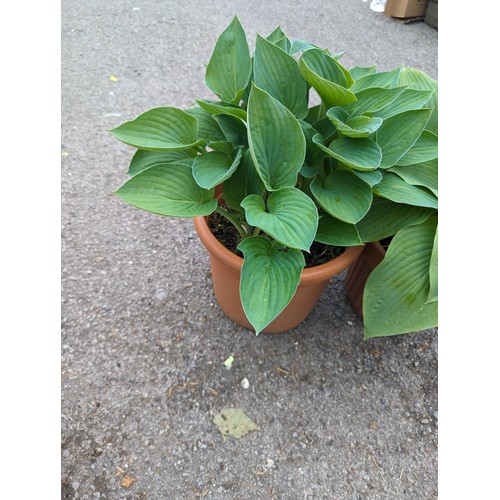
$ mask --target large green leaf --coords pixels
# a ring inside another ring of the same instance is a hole
[[[214,118],[219,125],[228,141],[235,147],[243,146],[248,147],[247,130],[245,122],[238,118],[233,116],[225,115],[215,115]]]
[[[422,223],[407,227],[399,231],[393,239],[382,262],[378,265],[370,275],[366,283],[363,300],[363,313],[365,329],[365,338],[392,335],[419,331],[437,326],[438,316],[438,302],[426,303],[429,292],[429,269],[438,218],[433,217]]]
[[[313,137],[318,133],[316,129],[311,125],[303,120],[299,120],[300,125],[302,129],[306,142],[306,151],[305,162],[306,166],[310,167],[314,167],[320,164],[324,157],[324,153],[321,148],[316,145],[313,141]],[[304,166],[301,170],[301,174],[304,168]]]
[[[369,88],[393,88],[398,86],[401,68],[396,68],[389,71],[377,72],[363,76],[355,81],[351,88],[351,91],[356,93]],[[404,86],[404,83],[399,83],[400,86]]]
[[[286,35],[282,30],[279,25],[271,34],[266,37],[266,41],[267,41],[277,46],[287,53],[292,54],[291,50],[292,48],[292,43]],[[259,37],[259,35],[256,36]]]
[[[307,116],[303,120],[312,125],[326,117],[325,110],[323,104],[319,104],[319,105],[312,106],[309,110]]]
[[[397,166],[401,166],[412,165],[436,159],[438,158],[438,137],[430,131],[424,130],[412,147],[407,152],[403,157],[398,160]]]
[[[372,188],[374,193],[382,197],[398,203],[403,203],[416,206],[433,208],[438,209],[438,201],[436,197],[433,193],[422,187],[409,184],[396,174],[388,172],[384,172],[382,180]]]
[[[291,47],[289,53],[293,55],[299,52],[303,52],[310,49],[319,48],[318,46],[306,41],[299,39],[293,39],[291,42]]]
[[[337,59],[342,55],[332,56],[328,50],[317,49],[310,49],[302,54],[301,58],[314,72],[330,82],[336,83],[345,88],[349,88],[354,82],[348,70],[340,64]]]
[[[372,192],[370,186],[349,171],[343,170],[336,170],[323,180],[321,177],[316,177],[310,187],[311,191],[318,202],[323,208],[327,212],[336,218],[348,223],[353,224],[359,221],[368,211],[372,202]]]
[[[272,193],[267,200],[267,211],[264,199],[256,195],[250,195],[241,202],[241,206],[245,209],[246,220],[251,225],[259,228],[287,247],[308,251],[314,239],[318,225],[318,212],[316,206],[309,196],[295,188],[283,188]]]
[[[395,165],[415,143],[422,133],[427,123],[432,112],[430,109],[420,109],[407,111],[386,119],[376,133],[377,143],[380,147],[382,151],[382,159],[380,164],[380,168],[389,168]]]
[[[132,159],[127,173],[131,176],[135,175],[144,170],[154,165],[162,163],[182,163],[191,166],[197,153],[188,150],[178,151],[164,152],[141,150],[137,150]]]
[[[308,114],[307,91],[307,84],[300,72],[297,63],[294,58],[277,46],[261,37],[257,36],[254,58],[254,81],[257,86],[268,93],[282,104],[288,109],[298,118],[303,118]]]
[[[304,52],[299,59],[299,69],[305,79],[318,93],[325,105],[329,107],[351,103],[356,101],[355,95],[347,88],[352,84],[352,80],[347,70],[340,65],[337,61],[319,49],[311,49]]]
[[[385,119],[405,111],[419,109],[428,103],[433,92],[426,90],[418,90],[406,88],[402,94],[394,101],[386,106],[381,110],[376,112],[376,115]]]
[[[116,138],[125,143],[140,149],[160,151],[173,151],[190,149],[202,142],[198,140],[198,123],[196,119],[184,111],[173,107],[162,107],[158,108],[154,108],[140,115],[136,119],[127,122],[110,131]]]
[[[251,58],[245,33],[236,15],[230,24],[219,37],[210,60],[207,66],[205,80],[207,87],[215,93],[222,101],[230,103],[238,103],[242,96],[246,88],[249,81],[252,69]]]
[[[349,71],[351,76],[353,80],[357,80],[365,76],[367,76],[376,72],[376,67],[374,66],[367,67],[361,66],[353,66]]]
[[[220,184],[230,177],[238,167],[242,156],[242,150],[240,147],[235,154],[234,158],[225,153],[215,151],[204,153],[196,158],[192,166],[192,174],[197,184],[204,189],[211,189]]]
[[[316,122],[312,124],[312,127],[319,133],[320,137],[318,142],[324,145],[324,144],[328,143],[337,135],[337,131],[335,127],[329,118],[325,116],[325,117]],[[317,142],[313,135],[313,142]]]
[[[361,245],[362,243],[360,236],[354,224],[350,224],[339,220],[324,212],[320,217],[317,233],[315,239],[315,241],[334,246],[354,246]]]
[[[261,196],[265,193],[265,187],[256,170],[251,157],[249,149],[247,149],[244,154],[238,169],[234,173],[224,184],[224,198],[229,207],[237,211],[242,211],[241,203],[247,196],[253,194]]]
[[[438,189],[438,159],[429,161],[413,165],[392,167],[389,171],[395,173],[408,183],[414,185],[418,185],[426,187],[432,191],[437,197]]]
[[[214,197],[214,189],[206,190],[198,186],[193,177],[191,168],[187,165],[171,163],[172,164],[159,164],[151,167],[137,174],[122,185],[115,193],[118,197],[139,208],[160,215],[176,217],[191,217],[209,215],[217,208],[217,201]]]
[[[436,227],[436,231],[433,246],[430,263],[429,270],[429,284],[430,282],[429,292],[426,303],[434,302],[438,300],[438,227]]]
[[[340,114],[336,108],[331,108],[327,113],[327,117],[331,120],[340,134],[347,137],[358,138],[368,137],[376,131],[382,124],[383,120],[377,117],[359,116],[345,119],[344,116],[340,116]]]
[[[195,107],[184,110],[198,121],[198,139],[202,139],[208,144],[226,141],[226,138],[223,133],[218,124],[210,113],[200,107]]]
[[[236,106],[223,102],[206,101],[202,100],[196,100],[200,107],[212,115],[226,115],[233,116],[242,120],[246,122],[247,116],[246,111]]]
[[[298,121],[288,109],[266,92],[253,85],[250,95],[248,106],[248,141],[253,161],[259,174],[267,189],[273,191],[286,187],[292,187],[296,184],[298,173],[304,161],[306,149],[305,137]]]
[[[351,171],[358,177],[366,183],[371,187],[379,183],[382,178],[382,173],[380,170],[364,171],[352,169]]]
[[[401,69],[399,77],[399,85],[406,86],[412,89],[421,90],[429,90],[433,92],[430,98],[426,103],[427,107],[432,108],[433,110],[432,114],[426,126],[427,129],[436,134],[438,134],[438,82],[425,73],[415,68],[405,68],[407,67]]]
[[[435,211],[434,209],[409,205],[401,203],[397,203],[375,196],[369,211],[356,225],[358,231],[362,241],[366,243],[380,240],[393,235],[402,228],[407,226],[421,223],[428,219]]]
[[[375,169],[379,166],[382,156],[379,146],[372,140],[368,138],[352,138],[340,136],[331,141],[328,147],[324,146],[319,135],[313,136],[313,142],[331,157],[335,158],[344,164],[354,169],[369,171]]]
[[[357,116],[365,114],[375,114],[379,111],[398,99],[405,90],[405,87],[385,88],[376,87],[374,88],[367,88],[356,93],[357,102],[344,106],[344,109],[352,116]]]
[[[273,321],[288,304],[293,297],[299,284],[302,270],[306,264],[302,251],[293,249],[282,250],[279,243],[271,241],[265,237],[254,236],[244,239],[237,248],[244,253],[244,262],[242,267],[240,285],[240,295],[244,311],[248,319],[254,328],[257,334]]]

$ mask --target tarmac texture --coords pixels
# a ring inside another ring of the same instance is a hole
[[[153,107],[170,105],[186,109],[197,98],[214,98],[204,84],[204,72],[217,37],[237,13],[253,49],[256,33],[267,35],[279,24],[290,38],[301,38],[337,52],[347,51],[342,60],[346,66],[373,65],[386,70],[402,64],[421,69],[437,79],[437,31],[422,22],[404,24],[374,11],[362,0],[298,1],[294,2],[115,0],[62,0],[62,499],[178,500],[195,498],[254,500],[260,499],[421,500],[437,498],[437,343],[437,330],[364,341],[362,323],[346,299],[343,274],[331,281],[313,313],[300,326],[284,334],[258,336],[233,324],[219,309],[212,291],[208,257],[189,219],[164,218],[134,209],[111,194],[122,184],[133,150],[113,138],[107,131]],[[224,408],[241,408],[258,428],[240,439],[223,437],[213,419]],[[235,358],[230,370],[223,363],[231,354]]]

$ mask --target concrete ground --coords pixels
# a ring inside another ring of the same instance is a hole
[[[220,312],[213,294],[207,254],[198,240],[191,220],[166,219],[134,209],[111,194],[124,180],[132,150],[113,138],[107,131],[154,106],[188,107],[194,98],[212,98],[203,81],[205,68],[217,37],[237,12],[253,47],[256,32],[267,36],[279,23],[291,38],[302,38],[337,52],[346,51],[343,61],[346,66],[375,64],[381,70],[404,64],[418,68],[437,78],[437,31],[423,23],[404,24],[373,11],[361,0],[299,0],[294,2],[115,0],[62,0],[62,499],[196,499],[406,499],[423,500],[437,497],[437,330],[364,342],[362,324],[345,298],[344,274],[331,281],[313,314],[300,326],[286,334],[257,336],[235,325]],[[239,439],[223,438],[212,418],[224,407],[242,408],[260,429]],[[236,359],[229,371],[222,363],[231,354]],[[250,387],[240,385],[245,377]]]

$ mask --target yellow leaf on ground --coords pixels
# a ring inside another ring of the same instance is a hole
[[[239,439],[252,431],[258,431],[259,429],[255,423],[246,415],[243,409],[239,408],[224,408],[214,417],[213,421],[217,426],[224,437],[229,436]]]
[[[128,474],[122,479],[121,484],[121,486],[125,488],[129,488],[131,485],[137,481],[134,477],[128,475]]]

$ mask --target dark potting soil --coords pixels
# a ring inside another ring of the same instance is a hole
[[[213,213],[208,220],[208,226],[216,238],[221,243],[232,252],[241,257],[244,255],[236,248],[242,239],[235,227],[224,217],[218,213]],[[320,265],[330,261],[344,252],[346,248],[327,245],[317,242],[313,242],[309,252],[303,252],[306,263],[306,268]],[[228,209],[223,205],[226,210]]]

